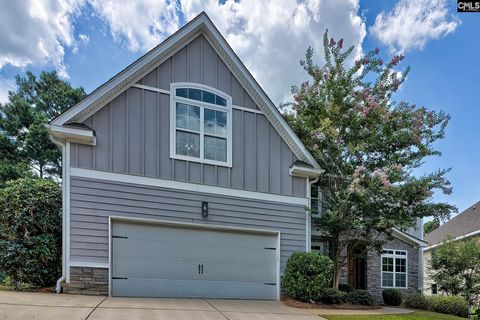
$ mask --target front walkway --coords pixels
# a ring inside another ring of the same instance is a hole
[[[190,319],[203,320],[319,320],[323,319],[310,310],[289,307],[278,301],[213,300],[197,299],[111,298],[75,295],[60,295],[40,293],[23,293],[7,291],[0,291],[0,319],[16,320],[25,319],[47,320],[56,319],[83,320],[105,320],[109,319],[122,320],[140,319],[145,320],[169,320],[173,319],[184,320]]]

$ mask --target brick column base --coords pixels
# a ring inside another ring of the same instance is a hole
[[[104,296],[108,295],[108,268],[77,267],[70,267],[70,283],[66,287],[66,293],[72,294],[95,295],[100,295]]]

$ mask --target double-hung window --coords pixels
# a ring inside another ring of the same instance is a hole
[[[407,288],[407,252],[403,250],[383,250],[381,257],[382,279],[382,287],[387,288]]]
[[[225,166],[231,166],[232,122],[231,101],[231,97],[215,89],[202,85],[190,83],[171,83],[171,106],[170,111],[171,117],[170,121],[171,125],[170,154],[172,158]]]

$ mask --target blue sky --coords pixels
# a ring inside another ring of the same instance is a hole
[[[54,0],[49,2],[41,0],[24,1],[5,1],[0,4],[0,94],[0,102],[5,101],[6,90],[14,88],[13,76],[30,70],[36,73],[42,70],[56,70],[75,86],[82,86],[90,92],[121,70],[201,11],[205,10],[263,87],[276,103],[287,100],[290,86],[300,83],[305,77],[298,63],[307,47],[311,44],[321,55],[321,37],[325,29],[329,29],[332,36],[345,39],[345,45],[356,45],[355,55],[379,47],[386,60],[393,54],[402,52],[406,57],[402,66],[411,65],[412,71],[396,98],[437,110],[446,110],[452,117],[444,140],[435,145],[444,155],[427,160],[422,170],[428,172],[442,168],[453,168],[448,175],[455,192],[448,197],[437,193],[434,199],[454,203],[461,211],[480,199],[479,132],[477,123],[480,116],[478,88],[480,69],[477,58],[480,51],[480,13],[456,14],[455,1],[439,0],[401,0],[299,1],[293,0],[260,2],[252,0],[232,1],[197,0],[183,1],[138,0],[121,6],[114,0]]]

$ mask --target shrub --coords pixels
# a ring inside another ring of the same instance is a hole
[[[62,203],[61,190],[59,184],[53,181],[44,179],[19,179],[7,182],[5,188],[0,190],[0,269],[4,271],[6,276],[10,277],[17,288],[22,284],[28,284],[32,286],[48,286],[54,284],[61,271],[61,243],[62,239],[61,224],[61,209]]]
[[[346,284],[339,284],[338,290],[339,289],[341,291],[348,293],[353,291],[354,290],[350,285]]]
[[[426,310],[428,309],[428,302],[426,298],[423,294],[419,293],[410,293],[406,295],[405,296],[404,303],[406,307],[415,309]]]
[[[427,298],[429,310],[440,313],[455,315],[461,317],[467,317],[469,308],[469,304],[463,297],[459,296],[451,296],[439,295]]]
[[[392,289],[387,289],[383,290],[382,294],[385,305],[394,306],[399,306],[402,302],[403,296],[402,298],[402,293],[399,289],[395,289],[391,288]]]
[[[293,253],[287,261],[283,279],[283,285],[286,295],[302,301],[307,301],[316,300],[320,295],[321,291],[329,286],[331,282],[333,270],[333,266],[332,262],[328,257],[322,256],[316,253]]]
[[[355,305],[362,305],[373,306],[374,304],[374,300],[372,296],[368,291],[364,290],[352,290],[351,292],[347,293],[347,297],[346,298],[347,302],[348,302]]]
[[[347,300],[347,293],[344,292],[333,288],[327,288],[322,291],[320,297],[315,300],[326,304],[338,304],[345,303]]]

